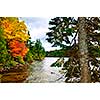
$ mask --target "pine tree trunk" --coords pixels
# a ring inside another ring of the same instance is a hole
[[[79,41],[78,39],[79,43],[79,55],[80,59],[79,57],[80,62],[81,72],[81,83],[90,83],[91,82],[91,78],[88,66],[88,53],[87,40],[87,34],[85,30],[85,26],[86,22],[85,24],[86,20],[85,22],[85,17],[79,17],[79,32],[78,37]]]

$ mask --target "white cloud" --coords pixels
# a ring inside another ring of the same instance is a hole
[[[51,44],[47,42],[45,42],[43,46],[44,47],[46,51],[50,51],[58,49],[61,49],[58,47],[52,47],[52,44]]]
[[[44,27],[45,28],[39,27],[41,28],[33,28],[30,32],[30,33],[32,40],[40,39],[45,38],[46,38],[46,32],[50,31],[48,29]]]
[[[51,44],[46,41],[46,33],[50,30],[48,29],[49,25],[48,26],[49,20],[52,18],[46,18],[32,17],[23,17],[21,18],[20,19],[20,20],[24,20],[28,27],[31,37],[32,41],[35,41],[36,39],[40,39],[42,43],[42,44],[46,51],[48,51],[58,49],[57,47],[52,47],[52,44]]]
[[[46,40],[46,33],[49,31],[48,28],[43,27],[45,28],[41,27],[39,28],[32,28],[34,29],[30,31],[30,34],[33,41],[37,40],[35,39],[40,39],[42,43],[42,44],[46,51],[48,51],[58,49],[57,47],[52,47],[52,44],[48,43]]]

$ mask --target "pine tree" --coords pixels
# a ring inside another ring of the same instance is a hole
[[[48,39],[47,37],[47,41],[53,44],[52,46],[59,46],[64,49],[66,49],[66,54],[68,54],[69,58],[64,64],[64,68],[62,69],[66,70],[66,76],[65,74],[66,80],[66,82],[90,82],[91,79],[91,82],[100,82],[100,70],[99,72],[100,66],[100,60],[96,58],[99,57],[100,57],[100,18],[96,17],[89,17],[81,18],[81,21],[80,18],[68,17],[57,17],[53,19],[49,22],[50,25],[49,30],[50,28],[50,32],[47,33]],[[88,78],[83,79],[83,72],[88,74],[84,74]],[[72,47],[68,50],[68,46]],[[88,67],[81,67],[85,65]],[[91,78],[89,74],[89,72],[91,74]],[[82,62],[81,58],[84,59]],[[85,71],[81,71],[84,70],[85,68]],[[83,54],[84,52],[85,54],[85,55]],[[84,63],[84,65],[81,64]],[[84,58],[85,56],[85,60]]]
[[[86,83],[91,82],[91,78],[88,65],[88,53],[87,40],[87,33],[85,28],[86,24],[85,18],[86,19],[85,17],[79,17],[79,29],[78,36],[79,40],[78,38],[79,44],[79,63],[81,70],[81,80],[82,84],[84,81]]]

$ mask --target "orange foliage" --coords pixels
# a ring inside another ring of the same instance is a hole
[[[15,39],[23,41],[27,41],[29,38],[28,31],[26,26],[24,22],[25,21],[21,21],[21,23],[18,19],[10,17],[8,17],[4,18],[1,22],[1,25],[4,30],[4,34],[3,32],[5,39],[6,37],[7,41],[10,41],[10,39]]]
[[[15,57],[19,56],[23,58],[26,54],[28,52],[28,48],[26,46],[24,42],[21,42],[17,40],[13,40],[9,42],[10,51],[13,57]]]
[[[25,21],[19,21],[19,19],[15,17],[3,17],[1,21],[0,20],[0,24],[3,29],[3,35],[4,37],[7,41],[9,45],[11,55],[14,57],[18,57],[19,55],[23,60],[23,58],[26,54],[28,52],[28,48],[27,48],[25,43],[29,38],[27,27],[24,22]]]

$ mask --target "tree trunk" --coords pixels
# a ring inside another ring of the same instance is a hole
[[[79,43],[79,56],[81,71],[81,83],[90,83],[91,82],[91,78],[88,66],[88,53],[87,40],[87,33],[85,29],[86,23],[85,24],[86,20],[85,22],[85,17],[79,17],[79,32],[78,37],[79,41],[78,39]]]

